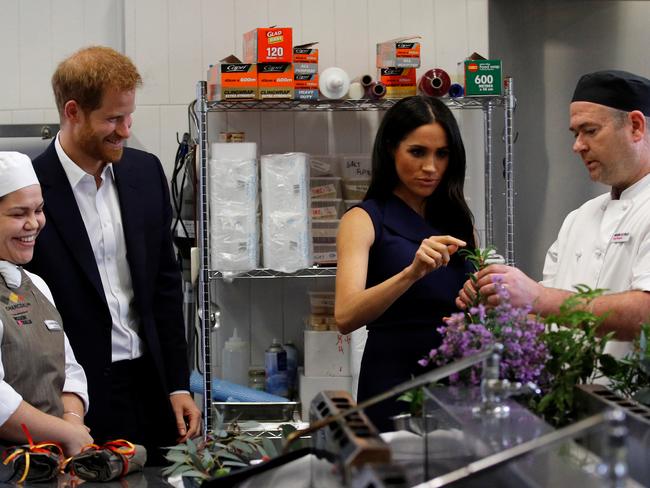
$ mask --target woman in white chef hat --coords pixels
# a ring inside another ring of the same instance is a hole
[[[0,444],[11,445],[28,443],[21,424],[25,424],[35,443],[47,441],[60,443],[67,457],[78,453],[82,447],[93,442],[83,419],[88,406],[87,385],[84,371],[76,361],[63,328],[49,289],[41,278],[20,268],[32,259],[35,240],[45,224],[41,189],[28,156],[15,152],[0,152]]]

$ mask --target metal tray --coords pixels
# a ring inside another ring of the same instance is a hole
[[[300,411],[300,402],[212,402],[213,408],[219,412],[223,417],[223,422],[230,422],[234,420],[243,421],[251,420],[261,422],[290,422],[294,421],[294,413]]]

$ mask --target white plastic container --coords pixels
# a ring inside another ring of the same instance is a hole
[[[248,351],[248,343],[238,336],[237,331],[234,327],[233,336],[225,342],[223,349],[223,362],[222,375],[224,380],[241,385],[248,386],[248,381],[249,360]]]

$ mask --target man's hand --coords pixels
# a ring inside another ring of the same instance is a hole
[[[178,393],[170,395],[170,400],[175,417],[179,434],[178,443],[185,442],[188,438],[192,438],[199,435],[201,427],[201,413],[191,396],[186,393]]]
[[[541,295],[544,287],[529,277],[517,268],[505,265],[491,265],[476,273],[477,282],[473,283],[471,279],[465,283],[456,300],[456,305],[462,309],[466,309],[472,302],[476,294],[477,289],[486,304],[494,306],[499,303],[495,281],[500,281],[510,297],[510,303],[514,306],[519,307],[533,305]]]

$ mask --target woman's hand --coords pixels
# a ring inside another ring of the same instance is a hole
[[[61,442],[65,456],[72,456],[79,453],[84,446],[93,443],[93,438],[90,436],[88,428],[84,425],[70,422],[66,422],[66,427],[64,435],[62,437]]]
[[[442,266],[446,266],[449,262],[452,255],[461,247],[465,246],[466,242],[448,235],[442,236],[432,236],[423,240],[415,254],[412,264],[405,269],[407,273],[415,282],[429,273]]]

